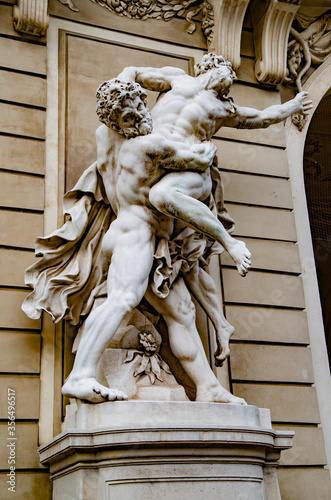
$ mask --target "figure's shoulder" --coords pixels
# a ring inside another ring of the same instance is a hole
[[[103,145],[116,144],[122,141],[123,138],[116,132],[104,124],[103,124],[97,128],[95,134],[97,146],[99,147]]]
[[[97,142],[102,138],[106,137],[108,135],[108,131],[110,130],[106,125],[102,124],[96,130],[95,135]]]

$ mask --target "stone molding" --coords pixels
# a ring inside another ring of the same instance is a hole
[[[211,403],[130,401],[126,402],[112,402],[95,405],[81,403],[69,405],[62,433],[39,449],[42,464],[49,466],[53,484],[53,500],[72,497],[78,500],[134,498],[138,500],[154,497],[183,499],[200,498],[204,500],[218,498],[220,489],[225,497],[246,500],[280,499],[276,468],[281,451],[290,448],[293,432],[272,430],[269,410],[251,406]],[[84,490],[84,495],[77,496],[77,492]]]
[[[285,79],[287,70],[287,47],[290,29],[295,15],[299,7],[301,0],[268,0],[266,9],[262,16],[258,17],[261,12],[261,3],[257,0],[251,2],[254,31],[254,36],[256,55],[255,74],[258,81],[262,83],[275,85],[282,82]]]
[[[144,21],[148,19],[154,19],[168,21],[175,17],[184,17],[189,24],[186,30],[191,35],[196,29],[196,24],[192,19],[201,14],[201,29],[206,39],[210,43],[213,37],[214,31],[214,16],[213,7],[208,0],[109,0],[106,2],[103,0],[90,0],[93,2],[105,8],[116,15]],[[74,12],[79,12],[79,9],[72,0],[57,0]]]
[[[231,62],[234,69],[238,69],[241,62],[240,51],[242,28],[244,17],[250,0],[210,0],[214,9],[214,20],[216,29],[214,33],[214,37],[209,45],[209,50],[217,54],[222,54],[225,59]]]
[[[47,13],[48,4],[48,0],[18,0],[18,5],[14,5],[13,16],[13,24],[16,31],[22,32],[31,35],[41,37],[45,35],[49,24],[49,17]]]

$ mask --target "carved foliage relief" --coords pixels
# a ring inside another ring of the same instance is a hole
[[[290,40],[288,44],[287,57],[287,75],[285,82],[295,87],[298,92],[302,92],[302,82],[305,76],[308,76],[310,71],[320,65],[331,52],[331,10],[318,17],[314,17],[298,13],[296,16],[290,31]],[[305,115],[295,114],[292,118],[293,123],[297,126],[300,131],[303,129],[307,120]]]
[[[213,36],[214,28],[214,14],[212,5],[206,0],[90,0],[97,4],[120,16],[125,16],[129,18],[142,20],[151,19],[157,19],[167,21],[175,17],[185,17],[189,24],[187,31],[190,34],[194,32],[196,28],[193,18],[200,14],[201,16],[201,27],[206,39],[210,42]],[[59,0],[59,2],[67,6],[74,11],[80,11],[71,0]]]
[[[327,56],[331,53],[331,9],[323,15],[317,18],[302,15],[298,13],[296,17],[290,32],[291,39],[288,45],[288,73],[286,81],[291,84],[295,85],[300,92],[302,89],[302,80],[311,66],[315,67],[322,63]]]

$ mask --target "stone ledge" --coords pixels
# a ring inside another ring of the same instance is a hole
[[[79,500],[125,498],[145,499],[154,497],[154,491],[158,498],[168,498],[182,500],[191,500],[193,494],[207,500],[218,499],[220,483],[228,499],[280,500],[276,471],[277,462],[282,450],[291,447],[292,432],[272,430],[269,410],[255,407],[213,403],[128,401],[124,402],[111,402],[98,405],[80,403],[69,406],[63,432],[39,449],[41,464],[49,466],[54,486],[54,500],[59,500],[80,490],[83,496],[73,496]],[[86,484],[91,485],[91,492],[86,490]],[[202,484],[204,494],[200,495]]]

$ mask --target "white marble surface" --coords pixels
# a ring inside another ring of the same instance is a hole
[[[103,499],[127,499],[144,500],[153,498],[174,500],[213,499],[226,498],[232,500],[280,500],[276,469],[281,450],[291,447],[292,433],[276,431],[271,428],[269,410],[231,404],[176,402],[117,401],[95,405],[80,403],[70,405],[62,433],[40,448],[41,463],[49,466],[53,482],[53,499],[73,498],[78,500]]]

